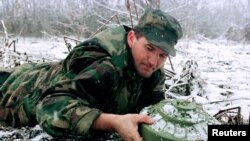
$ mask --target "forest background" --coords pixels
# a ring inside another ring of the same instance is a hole
[[[72,36],[79,39],[88,37],[94,34],[98,29],[104,25],[107,25],[104,27],[113,26],[119,24],[124,24],[133,26],[137,23],[138,18],[147,7],[159,8],[177,18],[181,23],[184,30],[185,38],[195,38],[203,37],[211,39],[224,38],[236,41],[250,41],[250,0],[203,0],[169,0],[165,1],[155,0],[75,0],[71,1],[67,0],[0,0],[0,18],[5,24],[7,30],[10,36],[15,38],[22,37],[31,37]],[[2,36],[4,32],[3,26],[0,26],[0,35]]]

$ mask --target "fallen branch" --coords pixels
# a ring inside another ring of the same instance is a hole
[[[240,125],[245,124],[242,117],[241,112],[241,107],[234,107],[232,108],[224,109],[219,111],[219,112],[214,115],[215,118],[225,124],[232,125]],[[233,111],[236,110],[238,111]],[[228,120],[225,120],[226,119]]]
[[[214,115],[214,117],[216,117],[220,115],[225,112],[229,112],[228,111],[237,109],[238,110],[237,114],[238,113],[241,111],[241,107],[234,107],[232,108],[224,109],[219,111],[219,112]]]
[[[238,100],[250,100],[250,98],[237,98],[235,99],[230,99],[224,100],[214,101],[203,104],[202,105],[212,104],[216,103],[225,102],[230,102]]]

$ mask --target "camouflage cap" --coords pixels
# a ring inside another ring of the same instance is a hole
[[[173,46],[177,44],[177,40],[181,38],[183,34],[182,31],[180,24],[175,18],[168,14],[158,9],[147,9],[140,19],[137,26],[134,28],[141,28],[143,31],[145,37],[148,41],[150,43],[160,48],[168,53],[169,55],[174,56],[176,55],[176,52]]]

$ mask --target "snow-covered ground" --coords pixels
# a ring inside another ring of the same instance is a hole
[[[205,111],[212,115],[216,114],[221,110],[241,106],[241,113],[245,122],[249,122],[250,106],[250,89],[249,85],[250,81],[250,77],[248,74],[250,71],[250,54],[250,43],[239,43],[222,40],[191,40],[183,39],[178,44],[176,48],[177,50],[177,56],[171,59],[172,62],[177,74],[181,72],[183,65],[186,61],[191,60],[198,64],[197,71],[199,75],[200,88],[194,87],[190,96],[176,96],[177,98],[190,99],[202,105]],[[30,38],[28,39],[19,39],[16,45],[16,50],[22,54],[26,53],[31,59],[39,61],[43,60],[48,61],[57,61],[66,57],[68,50],[63,39],[40,39]],[[0,138],[12,133],[14,131],[4,131],[0,129]],[[198,94],[197,89],[202,89],[202,95]],[[33,140],[39,140],[42,138],[35,136]],[[3,62],[0,62],[0,66],[4,66]],[[169,68],[169,62],[167,62],[166,67]]]
[[[177,64],[183,60],[188,60],[186,59],[195,60],[198,64],[198,69],[200,72],[200,76],[206,84],[204,85],[205,95],[201,97],[201,96],[190,95],[196,98],[196,102],[201,103],[206,111],[212,115],[216,114],[220,110],[236,107],[241,107],[241,113],[245,121],[249,121],[250,109],[250,77],[248,74],[250,71],[250,63],[248,63],[250,60],[250,44],[244,43],[238,43],[227,41],[222,40],[206,41],[190,41],[186,40],[181,42],[177,48],[179,51],[177,58],[172,59],[176,62],[173,64]]]

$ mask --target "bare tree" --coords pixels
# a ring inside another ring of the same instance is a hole
[[[172,0],[163,1],[157,0],[73,0],[75,1],[64,0],[0,0],[0,14],[1,20],[4,20],[10,35],[13,33],[17,36],[38,36],[51,35],[53,36],[70,35],[78,37],[87,37],[91,35],[101,26],[106,23],[113,15],[117,15],[120,19],[120,23],[132,26],[137,24],[138,18],[147,7],[159,8],[169,13],[181,21],[186,37],[195,37],[199,35],[209,38],[215,38],[219,37],[226,32],[229,27],[236,25],[240,27],[249,23],[250,0],[240,0],[236,1],[232,0],[193,0],[195,1],[181,0],[176,1]],[[110,21],[106,26],[113,26],[119,24],[114,21]],[[2,30],[0,27],[0,33]]]

